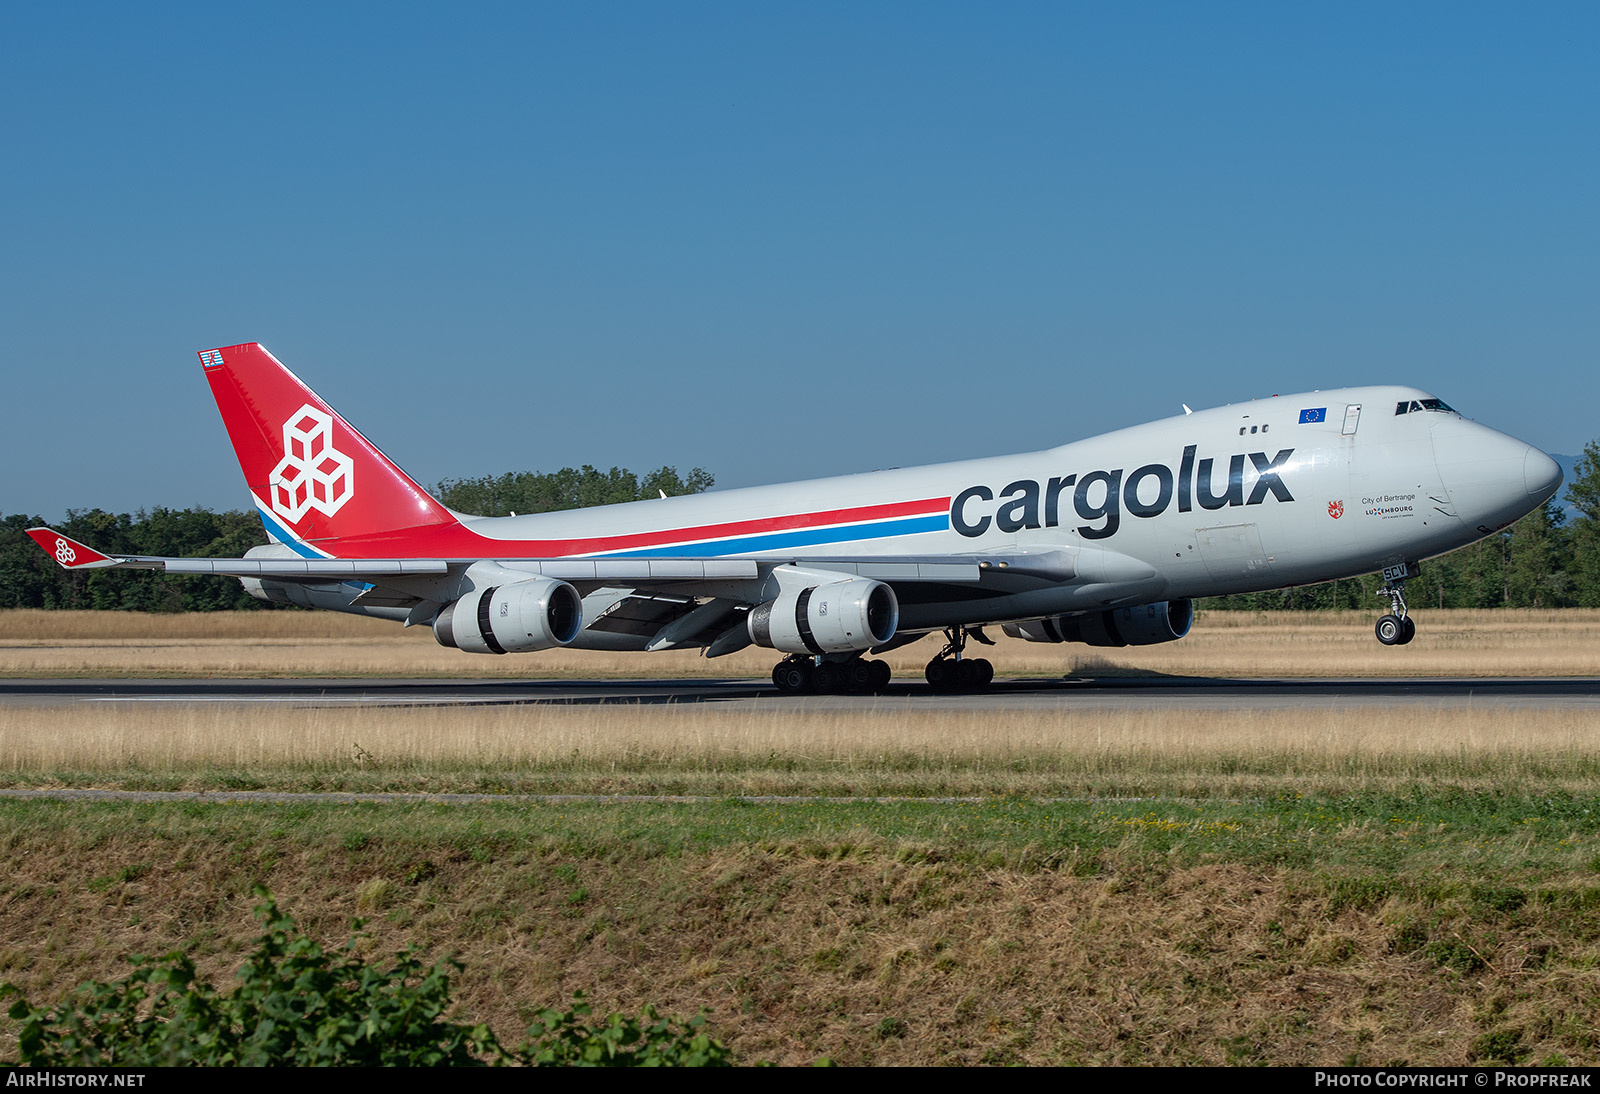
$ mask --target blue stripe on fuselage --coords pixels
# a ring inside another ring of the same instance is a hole
[[[863,540],[950,530],[948,513],[939,514],[866,524],[788,531],[726,540],[704,541],[644,550],[625,550],[583,557],[636,558],[663,557],[712,557],[761,553],[813,545]]]
[[[617,551],[576,557],[644,558],[695,557],[711,557],[769,552],[822,544],[848,542],[949,530],[949,513],[941,513],[887,521],[812,529],[801,529],[723,540],[699,541],[666,547]],[[258,513],[268,533],[305,559],[316,559],[336,557],[310,547],[258,505]]]

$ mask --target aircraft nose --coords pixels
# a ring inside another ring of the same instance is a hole
[[[1547,455],[1527,443],[1471,421],[1454,419],[1440,422],[1433,431],[1433,446],[1440,476],[1454,504],[1456,515],[1466,524],[1485,533],[1523,517],[1554,495],[1561,482],[1561,470]]]
[[[1527,493],[1541,505],[1555,495],[1562,483],[1564,477],[1560,466],[1549,456],[1535,447],[1529,446],[1524,461],[1524,477]]]

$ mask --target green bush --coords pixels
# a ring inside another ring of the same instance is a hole
[[[198,978],[189,956],[175,952],[158,961],[135,956],[133,973],[121,982],[83,984],[75,998],[52,1009],[33,1008],[12,983],[0,984],[0,997],[17,996],[8,1013],[20,1023],[18,1063],[27,1066],[477,1066],[507,1064],[605,1066],[726,1066],[733,1062],[726,1048],[703,1031],[703,1015],[684,1021],[661,1019],[647,1006],[639,1019],[612,1014],[591,1027],[586,1021],[592,1010],[579,996],[568,1011],[544,1010],[520,1049],[506,1049],[486,1025],[448,1022],[443,1017],[450,1006],[450,974],[463,966],[450,960],[425,967],[410,946],[385,965],[371,965],[355,955],[356,934],[339,954],[329,954],[299,931],[265,890],[257,889],[264,902],[257,910],[267,928],[239,972],[240,985],[226,996]]]
[[[580,1066],[584,1067],[639,1066],[652,1067],[675,1066],[703,1067],[731,1066],[732,1060],[726,1049],[703,1030],[704,1016],[700,1014],[684,1022],[660,1018],[651,1006],[646,1005],[639,1020],[614,1012],[594,1026],[585,1021],[593,1011],[578,992],[572,1007],[564,1011],[546,1009],[528,1029],[529,1040],[516,1055],[519,1061],[535,1066]]]

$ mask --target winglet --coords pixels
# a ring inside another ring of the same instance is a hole
[[[47,527],[29,528],[26,534],[48,554],[52,555],[61,567],[69,570],[89,568],[103,568],[117,565],[120,560],[112,558]]]

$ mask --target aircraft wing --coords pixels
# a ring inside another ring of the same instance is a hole
[[[788,562],[888,581],[976,583],[985,567],[1005,567],[1005,561],[910,556],[863,559],[627,558],[494,559],[504,567],[592,588],[610,585],[648,586],[759,579],[765,569]],[[36,527],[26,533],[65,569],[153,569],[172,574],[247,577],[297,583],[358,582],[381,583],[383,579],[437,576],[459,573],[483,559],[353,559],[292,557],[272,558],[197,558],[106,554],[47,527]]]
[[[766,557],[678,557],[353,559],[288,557],[204,558],[106,554],[45,526],[28,529],[27,534],[65,569],[152,569],[174,574],[249,577],[291,582],[368,581],[458,574],[474,564],[489,561],[511,569],[566,581],[582,587],[678,585],[758,579],[774,567],[786,565],[835,572],[892,583],[989,584],[1010,578],[1058,583],[1113,584],[1143,581],[1155,575],[1152,567],[1128,556],[1089,546],[950,555],[906,556],[885,555]]]
[[[1091,547],[962,555],[798,557],[513,558],[357,559],[288,557],[204,558],[106,554],[47,527],[35,527],[26,533],[65,569],[151,569],[173,574],[245,577],[312,584],[346,581],[379,583],[382,579],[440,576],[461,572],[480,561],[492,561],[507,568],[570,582],[581,587],[677,585],[757,579],[775,566],[786,565],[836,572],[893,583],[987,584],[996,579],[1025,578],[1055,582],[1113,582],[1139,580],[1149,575],[1149,567],[1125,556]]]
[[[354,559],[300,557],[282,543],[253,550],[248,558],[193,558],[106,554],[47,527],[36,527],[27,534],[66,570],[151,569],[171,574],[221,576],[268,582],[301,592],[269,595],[270,600],[314,607],[355,608],[402,613],[406,626],[428,623],[444,607],[463,594],[469,570],[479,564],[568,583],[586,595],[597,593],[603,606],[586,626],[591,633],[615,635],[651,650],[704,645],[710,657],[732,652],[750,643],[741,615],[752,607],[769,574],[783,566],[880,581],[898,588],[902,604],[941,598],[940,586],[963,586],[976,596],[1003,595],[1056,584],[1094,588],[1106,604],[1140,594],[1157,575],[1152,567],[1128,556],[1091,546],[1023,548],[969,555],[718,558],[671,557]],[[922,632],[907,629],[893,645],[913,640]]]

